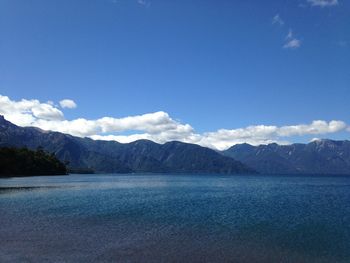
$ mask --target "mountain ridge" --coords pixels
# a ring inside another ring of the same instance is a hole
[[[55,154],[57,158],[66,163],[70,169],[92,169],[97,172],[114,173],[187,173],[195,174],[204,173],[221,174],[254,173],[256,171],[230,157],[224,156],[213,150],[193,144],[189,144],[176,141],[160,144],[147,140],[140,140],[125,144],[114,141],[109,141],[93,140],[89,138],[81,138],[70,135],[52,131],[46,131],[33,127],[20,127],[8,121],[2,116],[0,116],[0,147],[10,146],[13,147],[26,147],[30,149],[35,149],[41,146],[45,150]]]
[[[340,141],[328,139],[318,139],[306,144],[296,143],[289,145],[283,145],[273,144],[253,146],[248,144],[237,144],[222,152],[223,155],[228,156],[240,161],[262,173],[269,174],[339,174],[350,175],[350,140],[342,140]]]

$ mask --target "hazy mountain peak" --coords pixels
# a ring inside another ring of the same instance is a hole
[[[234,146],[222,153],[246,164],[261,173],[272,174],[350,174],[350,141],[338,141],[327,139],[318,139],[306,144],[297,143],[299,144],[284,145],[272,144],[247,147],[238,147]]]

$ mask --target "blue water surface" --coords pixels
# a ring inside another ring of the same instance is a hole
[[[350,177],[314,176],[225,176],[211,175],[100,175],[89,175],[54,176],[0,179],[0,262],[299,262],[350,262]]]

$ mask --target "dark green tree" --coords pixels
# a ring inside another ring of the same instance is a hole
[[[26,148],[16,148],[4,147],[0,149],[0,175],[3,176],[21,175],[25,176],[32,175],[54,175],[67,174],[67,170],[65,165],[57,159],[53,153],[49,154],[39,147],[35,152]]]

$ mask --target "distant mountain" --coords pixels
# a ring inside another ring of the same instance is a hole
[[[73,170],[81,170],[92,169],[97,172],[116,173],[146,172],[169,173],[189,173],[193,174],[200,173],[234,174],[241,173],[254,173],[255,171],[229,157],[221,155],[213,150],[196,145],[179,142],[170,142],[161,145],[147,140],[141,140],[126,144],[119,143],[114,141],[100,141],[87,138],[81,138],[57,132],[44,131],[37,128],[29,127],[19,127],[6,120],[0,115],[0,147],[8,146],[21,147],[27,147],[30,149],[35,149],[40,146],[49,152],[53,153],[62,161],[68,164],[68,167]]]
[[[325,140],[316,140],[307,144],[302,144],[282,145],[274,144],[255,146],[244,144],[235,145],[227,150],[222,152],[225,156],[228,156],[240,161],[249,166],[255,169],[260,173],[267,174],[350,174],[350,141],[337,141],[323,139]]]

